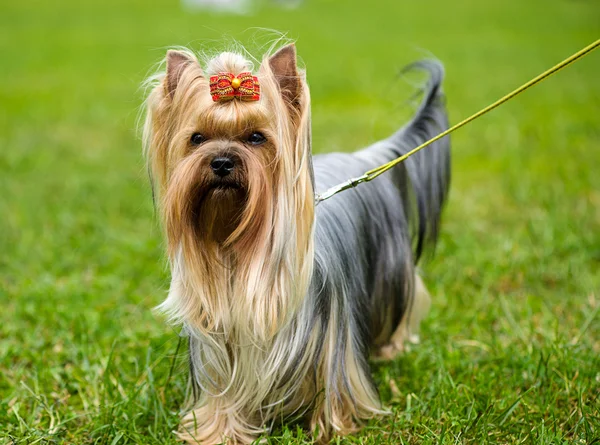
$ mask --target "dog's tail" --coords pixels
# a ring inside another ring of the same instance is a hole
[[[411,221],[414,228],[413,237],[415,261],[419,259],[426,245],[436,245],[442,209],[449,190],[450,176],[450,138],[446,136],[408,158],[395,169],[403,179],[407,177],[408,181],[402,180],[400,186],[412,188],[412,193],[403,190],[407,197],[406,202],[410,203],[407,213],[412,216]],[[410,122],[390,137],[385,143],[391,160],[404,154],[447,129],[448,123],[442,86],[444,71],[442,63],[434,60],[417,61],[405,68],[402,72],[411,71],[415,69],[424,70],[429,74],[429,79],[423,90],[423,99],[415,115]]]

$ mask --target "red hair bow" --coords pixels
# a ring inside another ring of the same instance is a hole
[[[238,98],[244,101],[257,101],[260,97],[260,87],[258,79],[249,72],[245,72],[241,73],[236,76],[231,73],[221,72],[216,75],[210,77],[210,91],[213,101],[217,102],[222,101],[226,101]]]

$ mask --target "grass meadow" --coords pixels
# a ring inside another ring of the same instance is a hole
[[[178,331],[152,310],[165,296],[169,279],[160,230],[153,208],[136,124],[143,93],[139,86],[171,45],[217,50],[234,38],[260,52],[260,28],[280,30],[296,41],[312,90],[315,152],[357,149],[391,133],[412,113],[413,85],[396,77],[400,67],[415,59],[434,56],[445,62],[447,101],[451,122],[457,122],[600,36],[600,6],[596,0],[410,1],[307,0],[293,11],[259,0],[249,16],[185,11],[177,0],[85,1],[4,0],[0,5],[0,444],[173,444],[187,378],[185,345],[179,345]],[[340,444],[600,444],[600,50],[453,135],[453,183],[436,255],[422,264],[424,278],[433,295],[433,309],[423,325],[423,343],[391,363],[372,364],[380,394],[393,415],[372,421],[355,437],[334,439]],[[307,444],[311,437],[297,427],[282,425],[267,440],[273,444]]]

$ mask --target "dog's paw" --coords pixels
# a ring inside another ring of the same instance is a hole
[[[374,353],[372,358],[375,360],[379,360],[383,361],[392,360],[400,355],[405,352],[405,348],[403,344],[399,345],[392,343],[387,344],[381,347]]]

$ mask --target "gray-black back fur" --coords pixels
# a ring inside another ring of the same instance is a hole
[[[416,263],[427,246],[434,246],[438,234],[442,207],[448,192],[450,177],[450,138],[445,137],[419,152],[373,181],[343,192],[317,205],[315,229],[315,265],[311,296],[322,324],[327,324],[333,310],[338,311],[335,318],[340,332],[350,329],[354,349],[366,368],[370,347],[395,328],[412,300]],[[420,61],[406,68],[425,70],[430,76],[424,91],[422,103],[410,122],[388,138],[360,151],[351,154],[333,153],[313,157],[316,193],[320,193],[331,187],[398,157],[445,130],[448,125],[441,85],[444,73],[442,65],[436,61]],[[331,373],[344,372],[344,345],[340,344],[340,355],[335,362],[339,368]],[[340,342],[346,341],[340,335]]]

